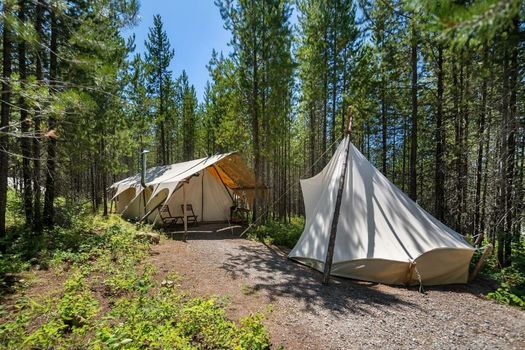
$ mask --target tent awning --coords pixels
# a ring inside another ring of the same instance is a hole
[[[256,188],[264,189],[267,187],[262,183],[256,181],[253,171],[249,169],[239,154],[235,152],[232,152],[169,165],[153,167],[146,170],[145,182],[147,187],[152,187],[152,191],[151,199],[164,190],[168,191],[167,199],[174,192],[181,181],[185,181],[205,169],[212,175],[220,179],[223,184],[232,190],[252,190]],[[128,189],[132,188],[141,189],[141,174],[136,174],[113,184],[109,187],[114,191],[113,199]]]

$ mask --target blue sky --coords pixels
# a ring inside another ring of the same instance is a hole
[[[202,101],[205,86],[209,77],[206,67],[211,57],[211,51],[215,48],[218,52],[222,51],[226,54],[230,52],[228,45],[231,36],[229,32],[224,29],[219,10],[215,5],[213,0],[141,0],[140,20],[137,26],[123,32],[127,36],[135,32],[136,40],[136,52],[144,53],[144,42],[147,37],[148,28],[152,26],[154,14],[160,14],[171,44],[175,51],[175,55],[170,67],[175,77],[179,76],[183,69],[187,71],[190,83],[195,86],[199,100]]]

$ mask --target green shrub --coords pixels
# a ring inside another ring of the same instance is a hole
[[[241,332],[239,338],[239,344],[242,349],[247,349],[260,350],[269,348],[270,344],[269,337],[262,322],[262,314],[255,314],[242,319],[240,320],[241,328]]]
[[[126,292],[132,292],[134,291],[143,293],[147,293],[152,286],[151,276],[153,273],[153,266],[149,265],[145,266],[141,271],[137,271],[134,264],[133,264],[129,260],[120,263],[115,269],[110,269],[111,273],[104,279],[103,284],[110,295],[121,295]]]
[[[193,343],[200,345],[199,347],[209,346],[211,348],[233,348],[234,346],[236,327],[234,323],[228,320],[225,316],[224,308],[218,307],[214,299],[194,299],[186,303],[182,309],[178,320],[177,327],[181,334],[191,339]]]
[[[63,296],[57,306],[57,310],[61,321],[71,329],[80,328],[87,326],[89,322],[98,312],[98,301],[93,297],[89,291],[84,291],[77,293],[68,293]]]
[[[138,296],[131,298],[122,298],[117,301],[112,311],[108,313],[98,327],[96,343],[102,348],[124,348],[128,349],[149,348],[165,348],[182,349],[191,347],[189,339],[181,335],[173,325],[175,316],[179,308],[177,295],[170,296],[160,293],[152,296]]]
[[[498,263],[496,253],[488,256],[484,267],[481,273],[495,281],[499,285],[497,289],[487,294],[488,298],[492,299],[504,304],[516,306],[525,309],[525,242],[513,245],[512,258],[512,262],[510,266],[501,269]],[[482,253],[478,251],[472,260],[472,264],[478,261],[477,257]]]
[[[525,309],[525,299],[513,293],[510,288],[508,284],[502,283],[500,287],[496,291],[487,293],[487,297],[497,301],[503,304],[517,306],[521,308]]]
[[[304,218],[300,217],[292,217],[289,223],[287,222],[282,222],[274,220],[270,220],[264,224],[255,227],[249,231],[248,236],[249,238],[258,240],[270,244],[274,244],[291,248],[294,246],[300,237],[304,227]]]
[[[1,289],[8,288],[8,285],[12,283],[11,278],[12,280],[13,275],[27,269],[30,265],[27,261],[23,261],[19,255],[15,254],[4,254],[0,253],[0,284],[2,285]]]
[[[6,213],[6,227],[11,228],[17,226],[21,226],[25,224],[23,205],[21,197],[13,190],[9,188],[7,192]]]

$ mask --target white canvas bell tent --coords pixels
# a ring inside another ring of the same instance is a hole
[[[305,228],[298,242],[288,256],[293,259],[321,271],[324,270],[339,184],[344,166],[344,158],[347,154],[347,165],[335,238],[331,275],[389,284],[418,284],[433,285],[459,283],[466,283],[468,279],[468,271],[474,248],[465,241],[461,235],[441,223],[408,197],[373,166],[350,142],[351,137],[347,136],[340,144],[331,160],[321,172],[312,178],[301,180],[306,216]]]
[[[150,168],[146,170],[145,182],[146,188],[142,187],[140,174],[124,179],[109,187],[113,192],[113,198],[116,202],[116,212],[127,218],[135,220],[146,220],[151,223],[161,223],[158,209],[160,205],[167,204],[173,216],[183,216],[182,207],[185,195],[187,204],[191,204],[199,222],[228,221],[230,213],[230,207],[238,200],[245,200],[249,205],[253,201],[255,186],[255,175],[246,165],[238,153],[227,153],[175,164]],[[264,186],[259,184],[260,189]]]

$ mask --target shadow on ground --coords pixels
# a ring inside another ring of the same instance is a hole
[[[323,285],[321,281],[322,275],[318,272],[289,260],[283,252],[277,248],[265,245],[240,245],[235,253],[227,253],[227,260],[220,266],[229,273],[232,279],[243,277],[255,282],[252,287],[256,290],[265,292],[273,303],[279,297],[290,298],[300,301],[306,311],[317,313],[319,308],[326,310],[336,315],[343,316],[348,312],[359,314],[369,314],[374,309],[369,306],[395,308],[419,308],[416,304],[402,299],[395,295],[382,291],[376,283],[361,282],[333,277],[328,285]]]
[[[411,287],[409,291],[403,287],[394,287],[368,282],[332,277],[329,285],[322,285],[322,274],[287,258],[287,251],[278,247],[255,243],[240,239],[239,235],[244,231],[245,227],[234,225],[230,226],[222,224],[205,224],[189,227],[187,241],[197,241],[222,240],[227,241],[238,240],[239,245],[229,245],[225,254],[225,259],[220,266],[234,280],[243,278],[249,281],[254,290],[264,292],[273,303],[279,298],[290,298],[300,302],[304,310],[315,313],[322,309],[341,316],[348,312],[356,314],[371,314],[375,308],[384,308],[393,312],[403,309],[421,310],[416,300],[410,301],[415,298],[425,298],[425,295],[418,292],[418,287]],[[468,285],[456,285],[425,287],[425,291],[435,291],[471,294],[481,296],[494,288],[490,280],[479,279]],[[169,237],[178,240],[182,240],[183,234],[182,227],[177,227],[167,233]],[[221,245],[217,244],[217,249],[222,249]]]
[[[498,288],[498,284],[496,281],[485,276],[478,276],[474,281],[467,284],[444,285],[440,286],[435,286],[427,287],[426,290],[431,291],[436,291],[449,292],[471,294],[478,297],[484,297],[488,293],[493,291]]]

